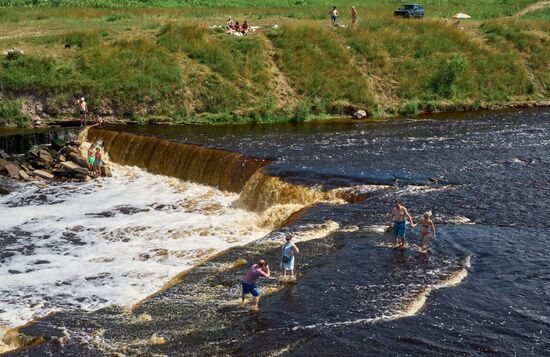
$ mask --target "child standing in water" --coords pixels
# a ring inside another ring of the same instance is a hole
[[[282,280],[287,279],[287,275],[289,280],[294,280],[294,269],[295,255],[299,252],[298,248],[292,240],[292,236],[286,236],[286,242],[282,248],[281,266],[282,270]]]
[[[94,167],[95,176],[98,177],[102,176],[101,175],[101,171],[102,157],[99,146],[98,148],[97,146],[95,154]]]
[[[427,243],[430,236],[430,227],[432,230],[434,240],[436,236],[435,226],[431,218],[432,218],[432,212],[428,211],[423,214],[423,218],[418,222],[421,226],[421,233],[422,237],[421,244],[421,250],[425,251],[427,248]]]
[[[95,144],[91,144],[87,152],[89,169],[92,173],[93,175],[95,156]]]

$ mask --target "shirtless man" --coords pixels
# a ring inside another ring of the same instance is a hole
[[[86,119],[88,111],[87,103],[86,102],[84,97],[83,97],[78,101],[80,116],[80,122],[81,126],[86,126],[87,124]]]
[[[391,212],[390,217],[389,225],[391,229],[393,223],[394,238],[393,243],[393,247],[396,248],[398,244],[398,237],[399,239],[399,247],[403,248],[405,244],[405,238],[407,227],[407,219],[412,227],[416,227],[406,207],[402,206],[400,200],[396,200],[393,208]]]
[[[331,18],[331,22],[330,24],[331,28],[334,28],[336,26],[337,16],[338,16],[338,12],[335,5],[332,9],[329,13],[329,14]]]

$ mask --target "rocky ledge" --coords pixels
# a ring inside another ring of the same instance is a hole
[[[71,141],[66,143],[59,143],[52,145],[40,145],[32,147],[26,154],[16,155],[9,155],[0,150],[0,173],[15,179],[31,181],[37,181],[50,180],[80,182],[92,180],[94,177],[90,171],[86,158],[82,154],[80,149],[81,143],[75,141]],[[111,176],[110,166],[104,165],[100,168],[102,176]]]

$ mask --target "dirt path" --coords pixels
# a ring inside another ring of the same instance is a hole
[[[539,1],[529,6],[515,14],[514,17],[520,17],[526,14],[531,12],[535,12],[543,9],[547,7],[550,7],[550,1]]]

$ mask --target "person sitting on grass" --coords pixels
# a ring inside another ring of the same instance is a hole
[[[270,268],[265,260],[259,260],[258,264],[253,264],[248,271],[241,281],[242,289],[242,302],[244,305],[246,298],[247,293],[253,295],[253,308],[257,310],[260,297],[260,292],[256,285],[256,281],[261,277],[270,277]]]
[[[229,17],[226,22],[226,29],[228,33],[233,32],[234,30],[234,23],[232,18],[230,17]]]
[[[240,32],[244,35],[246,35],[248,33],[249,29],[248,25],[246,20],[245,20],[240,30]]]

